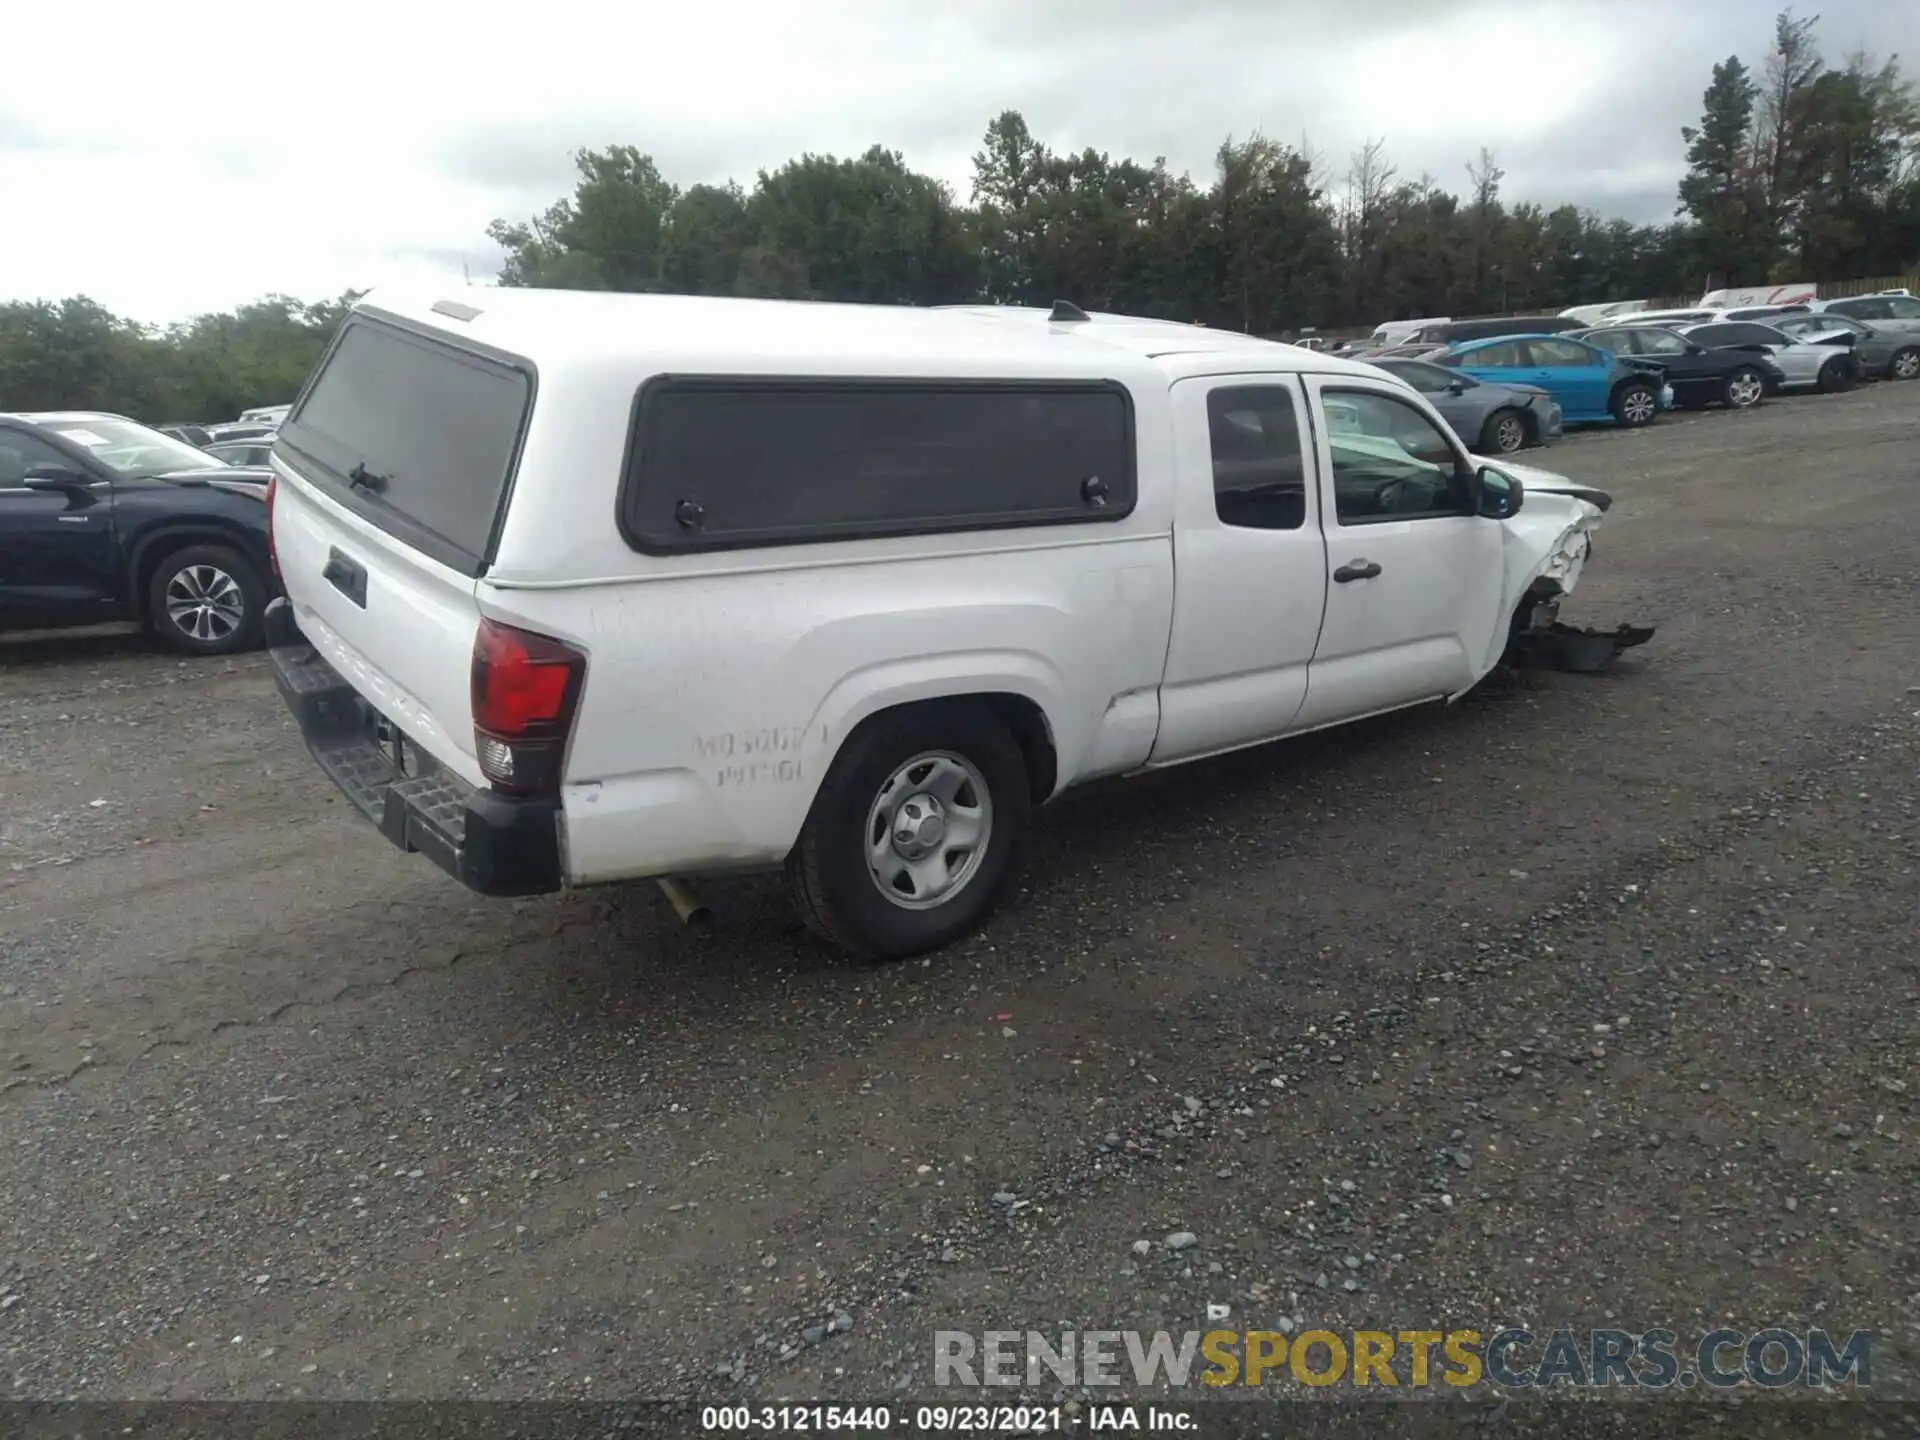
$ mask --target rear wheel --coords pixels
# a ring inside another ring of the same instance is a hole
[[[1738,409],[1749,408],[1759,403],[1765,394],[1765,381],[1760,371],[1755,368],[1743,366],[1732,372],[1726,379],[1723,399],[1728,408]]]
[[[789,891],[803,920],[821,937],[865,959],[899,959],[946,945],[974,929],[993,908],[1013,866],[1031,809],[1030,780],[1019,744],[998,717],[981,702],[960,701],[909,708],[880,717],[851,738],[833,763],[786,867]]]
[[[265,589],[251,563],[237,551],[221,544],[191,545],[161,557],[148,586],[147,622],[160,639],[176,650],[197,655],[230,654],[259,645],[266,599]]]
[[[1855,371],[1850,359],[1836,357],[1823,365],[1818,373],[1817,382],[1819,390],[1824,393],[1834,393],[1853,389],[1855,382]]]
[[[1614,395],[1611,410],[1617,422],[1624,428],[1642,428],[1652,423],[1657,416],[1659,405],[1658,393],[1649,382],[1634,380],[1621,385]]]
[[[1502,409],[1489,416],[1483,427],[1482,438],[1482,449],[1503,454],[1511,454],[1525,447],[1529,440],[1527,423],[1515,410]]]
[[[1897,351],[1891,358],[1887,372],[1890,378],[1900,380],[1909,380],[1920,377],[1920,348],[1908,347]]]

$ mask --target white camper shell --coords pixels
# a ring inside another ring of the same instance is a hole
[[[807,921],[849,950],[892,957],[936,947],[976,925],[1005,885],[1030,808],[1083,781],[1192,759],[1467,691],[1575,584],[1608,498],[1541,471],[1477,461],[1418,393],[1379,369],[1226,332],[1073,310],[925,309],[499,289],[452,299],[373,292],[359,301],[277,436],[271,529],[286,598],[272,607],[267,632],[278,683],[317,762],[389,839],[487,894],[522,894],[604,882],[783,866]]]

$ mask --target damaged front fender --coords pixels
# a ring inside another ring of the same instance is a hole
[[[1483,669],[1490,670],[1505,656],[1589,673],[1603,668],[1622,650],[1645,642],[1653,633],[1652,628],[1627,626],[1612,632],[1581,631],[1557,623],[1560,600],[1574,591],[1593,551],[1593,534],[1612,505],[1611,496],[1556,474],[1503,461],[1498,468],[1520,480],[1525,498],[1518,513],[1504,520],[1502,612],[1511,622],[1498,630]]]

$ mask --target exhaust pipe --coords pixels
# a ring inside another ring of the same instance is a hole
[[[682,922],[690,928],[703,928],[711,923],[711,910],[689,886],[677,878],[665,877],[657,880],[657,884]]]

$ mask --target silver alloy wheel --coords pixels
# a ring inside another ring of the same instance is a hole
[[[225,640],[240,628],[245,618],[245,600],[243,591],[235,579],[217,566],[202,563],[183,567],[170,578],[165,591],[165,603],[169,619],[180,632],[201,643],[216,643]]]
[[[1496,426],[1494,434],[1495,446],[1502,453],[1512,453],[1523,447],[1526,432],[1524,424],[1516,416],[1504,416]]]
[[[1894,377],[1903,380],[1913,379],[1920,375],[1920,350],[1904,350],[1895,355],[1891,368]]]
[[[1741,373],[1735,375],[1728,383],[1728,401],[1734,408],[1746,408],[1757,403],[1763,397],[1764,385],[1759,376],[1751,373]]]
[[[870,806],[865,837],[869,874],[890,902],[910,910],[928,910],[951,900],[977,876],[992,835],[992,798],[983,773],[961,755],[943,751],[922,753],[895,769]]]
[[[1636,388],[1629,391],[1622,401],[1623,416],[1631,423],[1636,424],[1644,423],[1651,419],[1657,411],[1658,399],[1652,392],[1641,388]]]

